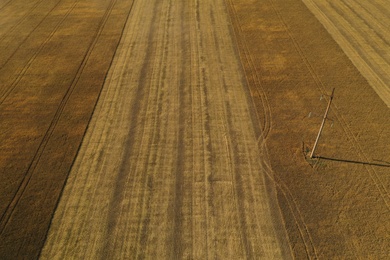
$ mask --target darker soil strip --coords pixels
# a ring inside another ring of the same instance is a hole
[[[2,221],[2,232],[0,238],[0,258],[4,259],[37,258],[43,245],[49,225],[72,164],[76,155],[94,108],[110,65],[119,42],[130,6],[126,1],[113,1],[105,6],[106,10],[100,18],[100,23],[95,34],[91,34],[89,39],[92,45],[86,46],[85,52],[88,58],[81,63],[82,70],[75,74],[71,88],[65,96],[65,104],[64,99],[55,107],[56,111],[60,106],[60,113],[54,114],[55,122],[41,134],[49,133],[40,147],[34,150],[40,153],[30,162],[33,167],[24,182],[23,187],[16,201],[8,207],[8,213],[4,213]],[[76,6],[73,18],[68,18],[69,22],[83,15]],[[49,121],[53,120],[53,116],[41,120]],[[12,172],[1,172],[12,177]],[[7,99],[15,98],[11,94]],[[61,47],[56,53],[61,54]],[[21,142],[17,138],[13,142]],[[92,19],[90,21],[94,23],[97,21]],[[82,25],[89,26],[87,22]],[[75,46],[67,46],[68,49]],[[45,100],[39,102],[44,104]]]
[[[275,184],[278,190],[277,198],[294,256],[299,259],[310,258],[383,258],[383,248],[389,248],[389,242],[378,238],[387,236],[389,219],[386,204],[388,177],[388,169],[386,163],[366,163],[372,158],[377,158],[387,161],[390,147],[386,136],[389,131],[389,110],[384,104],[325,29],[300,0],[259,1],[255,3],[249,0],[233,0],[229,1],[236,11],[236,20],[232,19],[239,49],[253,98],[257,92],[251,89],[260,85],[270,107],[270,116],[265,117],[272,121],[266,143],[270,157]],[[337,94],[330,115],[335,121],[335,127],[325,130],[319,146],[319,153],[327,154],[327,159],[322,158],[320,164],[313,169],[306,161],[302,151],[302,142],[314,142],[320,120],[308,119],[306,115],[312,112],[323,111],[325,105],[318,98],[330,92],[333,87],[337,88]],[[255,99],[255,104],[259,115],[264,115],[263,100]],[[252,65],[242,57],[249,55],[253,61]],[[361,158],[355,161],[330,158]]]

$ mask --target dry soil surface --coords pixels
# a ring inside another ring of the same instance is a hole
[[[43,244],[52,215],[92,113],[122,32],[130,6],[129,1],[63,0],[44,1],[40,0],[10,0],[0,2],[0,174],[0,259],[37,258]]]
[[[390,107],[390,31],[389,27],[390,21],[390,6],[387,0],[374,0],[370,1],[358,0],[348,0],[334,1],[328,0],[324,1],[302,0],[313,13],[316,17],[324,26],[367,80],[384,102]]]
[[[263,138],[232,37],[227,9],[224,1],[166,1],[147,0],[135,1],[118,50],[76,161],[69,176],[65,189],[53,220],[41,258],[46,259],[221,259],[268,259],[290,257],[287,237],[275,202],[273,187],[267,186],[265,179],[268,170],[268,162],[261,145]]]
[[[181,1],[177,0],[51,0],[6,0],[0,4],[0,258],[5,259],[138,259],[307,259],[388,259],[390,244],[390,111],[388,107],[389,33],[386,25],[390,15],[385,0],[372,1],[248,0]],[[308,158],[333,87],[335,95],[314,159]]]
[[[278,191],[278,201],[283,213],[294,257],[299,258],[388,259],[390,244],[390,216],[389,212],[390,196],[390,111],[323,26],[301,1],[276,0],[259,1],[247,0],[237,1],[231,0],[231,14],[243,63],[258,113],[265,118],[263,127],[267,129],[266,144],[274,174],[273,178]],[[312,149],[332,88],[336,89],[329,116],[315,154],[318,158],[308,159],[308,153]],[[389,49],[388,45],[377,46],[384,51]],[[365,39],[368,43],[371,39],[368,34]]]

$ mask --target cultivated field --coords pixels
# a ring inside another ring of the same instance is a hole
[[[251,1],[232,2],[232,17],[236,17],[235,27],[243,61],[257,108],[264,111],[264,117],[269,119],[269,134],[266,141],[279,199],[294,256],[298,258],[308,257],[325,259],[334,258],[375,258],[386,259],[389,253],[390,238],[389,195],[390,180],[389,175],[389,138],[390,124],[389,109],[380,99],[342,51],[312,14],[308,12],[304,4],[298,1],[266,1],[260,6]],[[316,155],[321,157],[314,160],[304,159],[314,142],[326,106],[327,94],[331,94],[332,88],[336,88],[336,96]],[[258,94],[257,89],[264,89],[264,95]]]
[[[387,0],[375,0],[371,1],[353,0],[332,1],[328,0],[324,1],[302,0],[333,37],[343,50],[385,103],[390,107],[390,46],[390,30],[388,25],[390,24],[390,7]]]
[[[390,13],[385,1],[344,0],[339,2],[302,0],[214,0],[210,1],[140,0],[52,0],[6,0],[0,4],[0,259],[32,258],[53,259],[316,259],[386,259],[390,252],[390,219],[389,205],[390,175],[389,48],[387,23]],[[315,158],[308,159],[332,88],[336,94]]]
[[[43,244],[54,210],[92,113],[122,32],[130,7],[129,1],[104,1],[88,0],[84,1],[66,0],[49,1],[35,0],[0,1],[0,127],[0,259],[37,258]]]
[[[268,160],[258,142],[262,142],[263,136],[256,117],[228,23],[228,13],[223,1],[193,3],[149,0],[145,1],[135,1],[122,39],[89,128],[70,175],[58,208],[54,217],[42,258],[113,259],[147,258],[152,259],[207,259],[282,258],[285,252],[289,253],[288,244],[275,199],[274,188],[266,185],[265,176],[268,169]],[[276,229],[283,231],[279,237]]]

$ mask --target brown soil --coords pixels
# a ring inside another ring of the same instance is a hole
[[[0,259],[38,258],[46,239],[43,259],[65,256],[191,258],[217,258],[224,259],[288,257],[291,249],[294,258],[386,259],[390,245],[389,191],[390,187],[390,111],[323,26],[300,0],[230,0],[210,2],[194,1],[187,5],[182,2],[160,1],[158,7],[151,1],[87,1],[71,0],[41,1],[10,0],[0,4],[0,229]],[[336,89],[330,113],[314,159],[308,159],[332,88]],[[128,31],[130,42],[124,42],[122,48],[132,50],[113,58],[129,14],[138,30]],[[130,12],[134,2],[142,4],[135,14]],[[119,72],[107,75],[110,67]],[[100,95],[102,103],[94,107]],[[115,88],[102,88],[104,83]],[[61,204],[57,205],[64,188]],[[89,124],[93,111],[96,115]]]
[[[267,145],[274,175],[273,180],[278,188],[278,195],[295,258],[387,258],[390,244],[389,190],[390,186],[389,165],[390,137],[390,111],[377,95],[326,31],[301,1],[237,1],[231,0],[230,4],[234,27],[243,62],[257,107],[264,116],[264,127],[268,128]],[[332,88],[336,89],[331,111],[317,150],[316,155],[324,157],[310,160],[306,157],[313,144],[317,134]]]
[[[332,36],[357,68],[385,103],[390,107],[390,72],[390,54],[389,50],[390,42],[390,35],[388,25],[390,22],[390,8],[386,0],[375,0],[371,1],[355,0],[343,0],[336,2],[329,0],[324,1],[302,0]]]
[[[248,89],[232,36],[228,13],[224,0],[206,1],[136,1],[101,95],[55,214],[41,255],[42,259],[210,259],[279,259],[291,256],[286,234],[277,205],[274,187],[266,184],[264,175],[268,170],[268,161],[263,146],[257,146],[262,136]]]
[[[74,1],[70,0],[54,1],[24,1],[12,0],[0,5],[1,18],[0,35],[0,120],[1,124],[0,143],[0,259],[36,258],[43,244],[53,213],[98,97],[108,69],[116,49],[131,5],[131,1]]]

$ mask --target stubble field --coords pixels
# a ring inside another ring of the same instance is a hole
[[[366,258],[386,259],[390,246],[389,192],[390,186],[390,117],[388,105],[388,29],[383,26],[390,15],[384,1],[341,1],[333,5],[331,1],[244,0],[186,1],[122,1],[76,0],[38,1],[11,0],[0,4],[0,123],[0,257],[6,259],[28,258],[57,259],[158,259],[213,259]],[[331,92],[334,87],[336,94],[314,159],[308,158]]]

